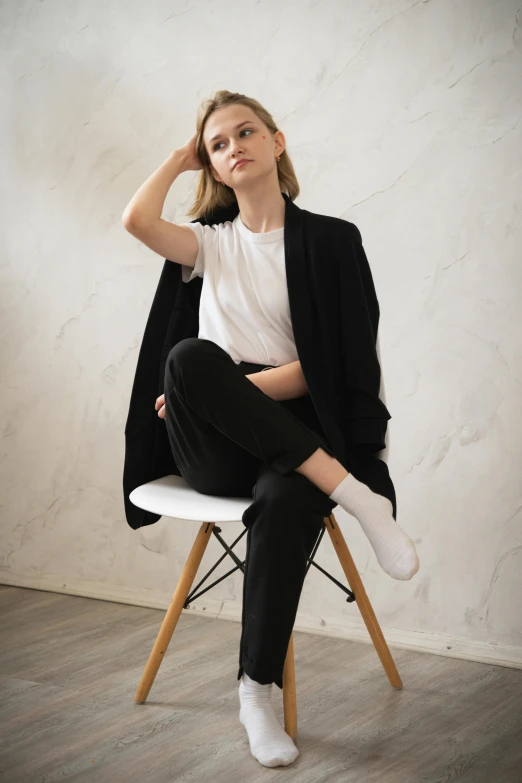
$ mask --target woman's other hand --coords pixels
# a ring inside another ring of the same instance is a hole
[[[159,410],[158,415],[159,417],[164,419],[166,415],[165,400],[165,396],[163,393],[161,396],[157,398],[155,405],[155,408],[157,411],[159,406]]]

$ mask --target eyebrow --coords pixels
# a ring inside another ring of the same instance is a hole
[[[236,125],[234,129],[238,129],[242,126],[246,124],[254,124],[251,120],[246,120]],[[209,140],[209,144],[213,141],[222,136],[224,134],[217,134]]]

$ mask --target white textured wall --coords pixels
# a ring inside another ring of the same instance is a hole
[[[2,321],[1,340],[2,520],[0,580],[5,583],[166,607],[199,524],[166,519],[134,533],[125,522],[121,484],[125,422],[140,342],[164,260],[124,231],[120,215],[137,188],[193,131],[198,103],[220,87],[246,93],[266,104],[285,134],[302,190],[298,206],[354,221],[361,230],[381,303],[381,351],[391,423],[390,469],[398,494],[398,519],[417,542],[422,569],[410,583],[395,582],[382,572],[356,521],[338,508],[337,514],[389,643],[522,666],[521,393],[522,30],[519,0],[409,0],[381,2],[237,2],[62,3],[4,3],[0,9],[2,53]],[[368,638],[356,605],[346,603],[342,592],[313,568],[303,590],[297,627],[328,634]],[[239,620],[242,576],[237,573],[194,608]],[[186,173],[173,185],[163,217],[183,222],[197,174]],[[329,571],[345,581],[327,537],[317,558]],[[201,576],[222,551],[216,541],[206,551]],[[243,528],[240,521],[223,530],[230,542]]]

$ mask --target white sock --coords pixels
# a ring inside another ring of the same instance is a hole
[[[393,516],[393,505],[389,499],[373,491],[365,484],[349,473],[336,488],[329,497],[349,513],[357,518],[375,553],[378,561],[383,570],[395,579],[410,580],[419,569],[419,562],[414,543],[399,526]]]
[[[285,731],[279,722],[271,703],[272,683],[266,684],[261,684],[253,680],[244,672],[240,680],[239,689],[240,706],[239,719],[247,731],[252,755],[264,766],[273,767],[280,765],[286,766],[292,763],[300,753],[292,739]]]

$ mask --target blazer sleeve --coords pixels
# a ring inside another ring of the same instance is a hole
[[[376,452],[385,448],[387,423],[391,416],[379,395],[381,384],[381,370],[377,352],[377,338],[380,315],[379,305],[370,267],[363,245],[360,230],[352,223],[348,223],[349,228],[348,235],[344,240],[345,253],[339,270],[342,299],[340,310],[340,333],[344,388],[343,413],[345,436],[349,446],[359,446],[365,451]]]

